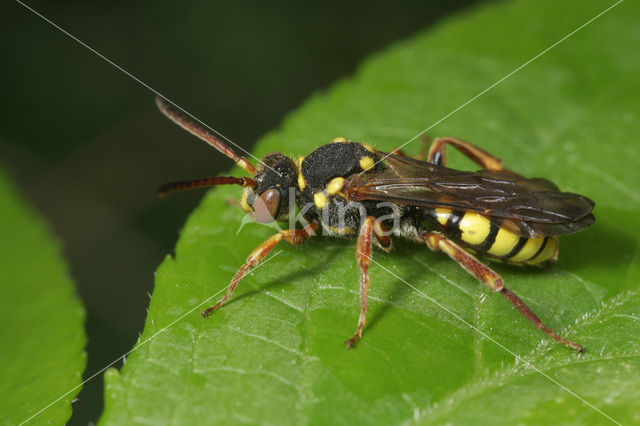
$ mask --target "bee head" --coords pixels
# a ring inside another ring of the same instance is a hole
[[[247,212],[253,212],[256,221],[262,223],[269,223],[275,221],[282,221],[288,219],[290,199],[290,188],[296,188],[298,170],[294,160],[278,152],[273,152],[265,156],[261,161],[254,177],[255,184],[254,188],[249,187],[245,188],[241,202],[242,208]]]

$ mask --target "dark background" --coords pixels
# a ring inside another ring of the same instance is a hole
[[[150,91],[19,4],[7,1],[0,9],[3,41],[0,46],[2,93],[0,108],[0,166],[15,180],[27,198],[49,222],[60,240],[87,312],[88,362],[85,379],[129,350],[135,342],[143,326],[155,268],[173,248],[182,224],[203,193],[184,193],[159,201],[155,195],[157,186],[167,181],[219,174],[232,166],[231,161],[170,123],[155,109]],[[30,1],[25,3],[249,151],[257,137],[278,125],[284,116],[314,92],[321,91],[341,77],[348,76],[367,55],[415,33],[476,1],[468,0],[394,3],[383,1],[332,3],[247,1],[243,2],[93,1]],[[102,409],[102,374],[86,384],[74,406],[73,425],[96,421]]]

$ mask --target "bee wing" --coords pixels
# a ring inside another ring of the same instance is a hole
[[[484,170],[477,172],[459,171],[402,156],[378,152],[387,167],[382,172],[353,175],[345,181],[344,195],[351,201],[376,200],[432,209],[440,207],[460,211],[476,212],[491,217],[504,219],[514,223],[520,235],[528,237],[562,235],[576,232],[592,224],[595,219],[590,213],[594,206],[593,201],[581,195],[559,191],[556,185],[545,179],[537,178],[529,179],[507,170],[500,171]]]

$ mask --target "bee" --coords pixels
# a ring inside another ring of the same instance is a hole
[[[257,222],[286,221],[297,207],[307,224],[301,229],[281,230],[261,244],[251,253],[232,279],[224,296],[201,314],[206,318],[230,298],[240,281],[255,266],[282,240],[297,245],[315,235],[320,226],[328,235],[356,239],[356,260],[360,270],[360,309],[358,322],[354,336],[345,342],[347,347],[353,346],[362,336],[366,318],[372,245],[388,253],[392,248],[392,237],[404,238],[444,253],[491,290],[501,294],[536,327],[561,344],[582,353],[582,345],[567,340],[545,325],[521,299],[504,285],[504,280],[477,257],[514,265],[543,267],[557,261],[560,236],[575,233],[594,224],[593,201],[581,195],[560,191],[554,183],[542,178],[527,178],[505,168],[500,159],[469,143],[452,137],[437,138],[420,158],[410,157],[398,150],[387,153],[375,149],[370,145],[337,138],[305,156],[292,158],[278,152],[267,154],[256,168],[245,158],[239,156],[216,136],[183,114],[161,97],[155,100],[161,112],[177,124],[222,152],[252,177],[214,177],[166,184],[159,189],[159,196],[177,190],[234,184],[244,188],[240,204],[244,211],[251,214]],[[456,149],[481,167],[477,173],[446,168],[446,146]]]

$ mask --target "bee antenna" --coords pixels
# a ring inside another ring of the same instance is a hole
[[[252,175],[256,173],[255,167],[244,157],[239,156],[219,138],[203,126],[186,115],[178,108],[172,104],[167,100],[160,96],[156,96],[156,105],[163,114],[172,121],[187,131],[206,142],[231,159],[239,166]]]
[[[182,181],[168,183],[161,186],[158,190],[158,197],[163,198],[167,193],[177,191],[209,187],[219,185],[224,185],[235,184],[244,187],[256,188],[255,180],[245,177],[237,177],[227,176],[225,177],[212,177]]]

